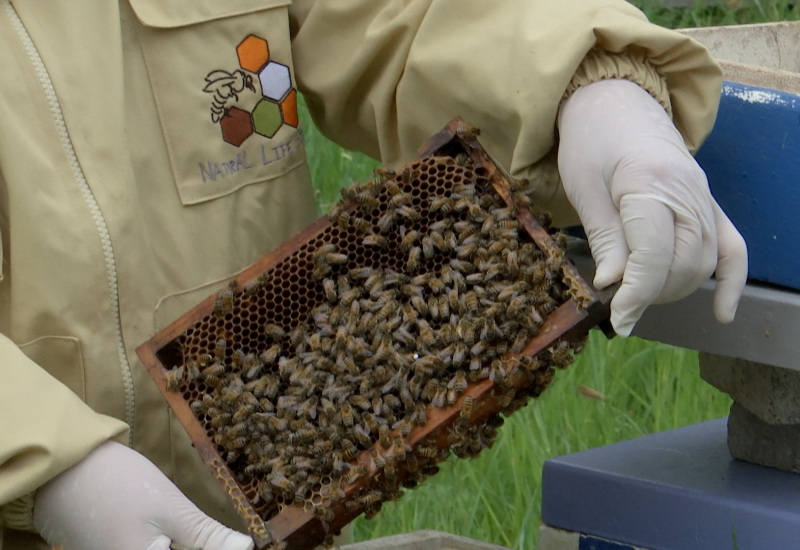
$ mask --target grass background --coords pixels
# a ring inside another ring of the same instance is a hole
[[[559,373],[552,386],[539,398],[509,418],[500,433],[494,447],[473,460],[451,460],[442,465],[440,473],[398,501],[386,504],[381,514],[369,521],[359,518],[354,522],[356,541],[424,529],[435,529],[521,550],[535,548],[540,520],[540,488],[542,464],[547,458],[725,416],[730,408],[730,399],[702,381],[698,375],[698,358],[694,351],[633,338],[608,340],[594,330],[588,345],[571,367]],[[632,2],[658,24],[673,28],[741,24],[798,19],[798,12],[786,1],[731,0],[709,3],[698,2],[690,8],[668,8],[653,0]],[[320,135],[301,106],[301,117],[306,137],[320,213],[324,213],[339,197],[340,185],[368,179],[377,163],[362,155],[340,149]],[[588,398],[578,390],[583,385],[602,393],[603,399]]]

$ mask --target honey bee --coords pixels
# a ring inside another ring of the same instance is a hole
[[[439,300],[434,296],[432,296],[428,299],[427,304],[428,310],[430,315],[433,320],[437,320],[440,316],[439,305]]]
[[[288,420],[274,415],[269,415],[267,421],[267,425],[273,432],[278,433],[284,432],[288,427]]]
[[[427,239],[431,248],[434,248],[440,251],[444,252],[448,251],[450,247],[448,243],[442,235],[442,234],[436,231],[432,231],[428,237],[423,238],[423,246]]]
[[[397,469],[394,463],[387,463],[385,466],[383,471],[385,479],[389,481],[395,481],[397,478]]]
[[[388,394],[383,396],[383,403],[385,406],[383,409],[385,417],[386,406],[391,411],[396,411],[400,409],[403,403],[400,398],[393,394]],[[407,392],[407,381],[405,381],[405,375],[403,375],[401,383],[395,384],[396,386],[400,386],[401,394],[404,388]],[[389,383],[393,382],[390,379]]]
[[[355,202],[359,204],[362,210],[370,210],[379,206],[379,202],[376,196],[374,191],[368,190],[358,192],[355,197]]]
[[[165,381],[165,387],[167,391],[174,392],[178,392],[180,384],[183,378],[185,368],[182,364],[182,366],[169,370],[164,371]]]
[[[327,219],[332,223],[336,221],[340,215],[344,211],[345,205],[342,203],[335,203],[329,210],[326,214]]]
[[[359,424],[354,424],[351,430],[352,435],[353,435],[361,446],[365,448],[369,447],[372,443],[370,438],[365,429]]]
[[[364,507],[368,507],[373,506],[380,502],[383,496],[382,492],[378,490],[372,490],[361,496],[357,499],[359,504]]]
[[[280,344],[274,344],[268,348],[259,355],[259,360],[265,365],[272,365],[276,362],[280,355],[282,349]],[[252,380],[254,377],[247,376]]]
[[[409,252],[414,245],[420,240],[420,235],[419,231],[415,230],[409,230],[402,238],[399,246],[401,251],[405,252]]]
[[[379,435],[379,444],[385,448],[389,447],[391,443],[389,430],[389,426],[386,424],[381,424],[378,431]]]
[[[465,197],[459,197],[453,204],[453,210],[460,213],[467,211],[472,204],[472,202],[469,198]]]
[[[461,341],[456,343],[453,352],[451,361],[453,366],[459,367],[463,364],[466,359],[467,355],[467,348],[463,341]]]
[[[574,361],[574,357],[571,352],[569,342],[562,340],[547,350],[550,351],[552,359],[554,365],[561,368],[568,366]]]
[[[377,433],[381,424],[378,421],[376,416],[369,412],[365,412],[362,416],[362,419],[368,433]]]
[[[445,215],[452,213],[452,201],[450,197],[442,196],[434,196],[429,199],[430,201],[429,211],[432,213],[440,212]]]
[[[245,352],[241,349],[237,349],[233,351],[231,358],[231,362],[232,366],[236,368],[240,368],[244,365],[245,359]]]
[[[393,439],[392,452],[396,460],[403,462],[406,458],[407,452],[409,449],[406,444],[403,438],[399,435],[395,435]]]
[[[385,457],[374,447],[370,447],[369,452],[374,468],[379,469],[384,468],[387,463]]]
[[[353,410],[349,402],[343,402],[340,407],[340,411],[342,419],[343,424],[348,427],[352,427],[354,424],[354,417]]]
[[[382,235],[380,235],[373,233],[367,236],[360,242],[365,246],[375,246],[381,248],[386,248],[389,244],[389,239],[388,239]]]
[[[204,382],[212,387],[217,385],[219,382],[219,378],[225,373],[226,369],[225,365],[221,363],[213,363],[201,371],[201,376]]]
[[[342,209],[338,211],[338,216],[336,216],[335,220],[339,228],[343,231],[347,230],[350,222],[351,214],[346,210]]]
[[[438,294],[446,290],[446,286],[442,280],[436,277],[431,277],[428,281],[428,286],[434,294]]]
[[[420,260],[421,262],[422,250],[420,247],[412,246],[408,252],[408,256],[406,264],[406,268],[410,271],[416,271],[420,269],[421,265]]]
[[[354,459],[357,453],[357,448],[350,439],[345,438],[341,440],[341,445],[343,460],[350,461]]]
[[[378,167],[373,170],[373,172],[377,177],[382,179],[391,178],[395,177],[397,173],[394,169],[383,167]]]
[[[315,249],[315,250],[312,254],[312,260],[318,265],[325,262],[326,257],[328,254],[336,252],[337,248],[337,245],[332,243],[324,243]]]
[[[200,367],[196,360],[191,359],[185,363],[186,371],[187,381],[190,382],[200,379],[201,376]]]
[[[516,389],[512,387],[506,390],[499,399],[499,403],[502,408],[505,408],[511,405],[516,395]]]
[[[244,291],[246,295],[250,298],[254,296],[269,282],[270,276],[268,273],[262,273],[255,279],[246,285]]]
[[[418,402],[415,406],[413,415],[413,421],[417,424],[421,426],[427,424],[427,410],[424,404]]]
[[[275,340],[280,340],[286,336],[286,333],[284,329],[278,325],[273,323],[265,323],[263,329],[265,334],[269,337]]]
[[[412,202],[413,198],[411,194],[406,192],[401,192],[392,196],[389,202],[391,205],[396,206],[408,205]]]
[[[352,395],[349,400],[349,403],[355,406],[360,408],[365,411],[367,411],[371,408],[371,404],[369,400],[362,395]]]
[[[450,387],[446,389],[446,404],[449,405],[454,405],[457,400],[457,393],[454,388]]]
[[[462,421],[467,422],[471,416],[474,405],[474,396],[465,396],[462,403],[462,407],[459,414]]]
[[[447,387],[439,387],[431,400],[431,405],[438,408],[441,408],[445,406],[447,399]]]
[[[464,274],[472,274],[475,270],[475,266],[471,262],[463,260],[456,258],[452,258],[449,263],[450,267],[457,272]]]
[[[468,124],[461,124],[456,130],[456,135],[465,141],[474,141],[481,134],[481,130],[476,126],[472,126]]]
[[[402,205],[397,207],[394,211],[396,214],[405,219],[412,222],[418,221],[421,219],[421,215],[414,207],[406,205]]]
[[[217,317],[222,317],[228,314],[232,313],[234,296],[237,285],[236,281],[231,281],[226,287],[220,290],[214,302],[213,311]]]
[[[323,290],[326,298],[329,302],[333,304],[337,301],[338,295],[335,281],[329,278],[325,278],[322,282]]]
[[[211,425],[216,428],[220,428],[228,424],[232,419],[233,414],[230,412],[217,412],[210,420]],[[209,409],[209,413],[211,413],[212,409]]]
[[[528,304],[528,299],[526,295],[518,295],[511,299],[508,303],[506,310],[509,317],[515,317],[524,313],[527,308]]]
[[[372,225],[368,220],[358,216],[350,216],[350,225],[355,229],[357,233],[361,234],[365,233],[371,229]]]
[[[413,427],[413,422],[408,416],[396,422],[392,427],[394,429],[399,429],[401,437],[408,437]]]
[[[519,208],[525,208],[530,209],[533,203],[530,197],[524,192],[518,192],[513,194],[513,198],[515,205]]]
[[[332,252],[324,255],[324,259],[325,263],[333,265],[340,265],[348,263],[348,256],[343,253]]]
[[[312,395],[297,407],[296,413],[298,417],[304,417],[312,419],[312,420],[317,418],[317,406],[319,402],[319,398],[315,395]]]
[[[451,380],[452,386],[456,391],[459,394],[463,393],[468,387],[468,382],[464,371],[457,371],[453,376]]]
[[[278,489],[287,493],[292,493],[295,491],[296,487],[295,483],[282,474],[273,472],[268,478],[269,483],[274,487]]]
[[[524,348],[528,340],[528,334],[524,331],[520,331],[515,338],[510,348],[511,353],[515,354],[519,354]]]
[[[206,413],[207,408],[203,400],[194,400],[190,403],[190,407],[193,413],[198,417]]]
[[[431,259],[435,254],[433,242],[429,236],[424,236],[421,241],[421,247],[423,256],[427,259]]]
[[[439,451],[436,447],[420,445],[416,447],[415,451],[416,455],[422,458],[434,459],[439,456]]]

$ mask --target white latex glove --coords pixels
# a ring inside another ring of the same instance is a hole
[[[733,319],[747,276],[747,253],[744,240],[710,194],[705,174],[688,151],[680,134],[661,105],[648,92],[628,80],[602,80],[580,88],[563,105],[559,117],[560,141],[558,159],[559,169],[567,195],[582,221],[597,268],[594,284],[599,289],[623,279],[611,305],[611,323],[618,334],[627,337],[648,305],[680,299],[692,292],[716,270],[717,283],[714,299],[714,315],[722,323]]]
[[[252,550],[255,546],[249,537],[231,530],[207,516],[188,500],[172,482],[146,458],[126,446],[110,441],[101,445],[80,462],[41,487],[36,493],[34,509],[34,526],[49,543],[60,545],[66,550],[168,550],[172,540],[176,545],[207,550]]]

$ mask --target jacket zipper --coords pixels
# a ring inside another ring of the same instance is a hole
[[[68,133],[61,107],[55,92],[53,84],[42,59],[23,23],[15,9],[8,0],[2,0],[3,9],[9,18],[28,56],[46,96],[52,117],[57,129],[61,144],[68,160],[71,170],[94,221],[102,245],[105,261],[109,297],[111,306],[117,353],[124,388],[125,406],[125,420],[129,427],[129,445],[133,442],[135,411],[135,397],[132,373],[122,334],[122,325],[119,307],[119,292],[116,263],[108,226],[78,161],[76,153]]]

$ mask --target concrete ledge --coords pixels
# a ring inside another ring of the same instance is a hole
[[[413,532],[342,546],[340,550],[510,550],[509,548],[490,544],[434,530],[421,530]]]

